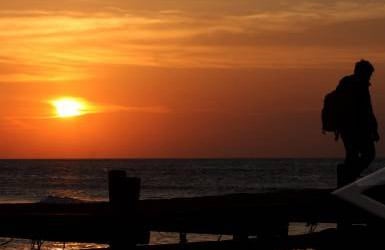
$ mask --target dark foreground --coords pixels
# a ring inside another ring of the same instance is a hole
[[[382,221],[339,200],[330,194],[332,190],[287,190],[262,194],[238,194],[206,197],[148,200],[139,200],[140,182],[137,178],[126,178],[123,172],[111,172],[110,177],[110,202],[100,202],[69,204],[0,204],[0,236],[41,240],[107,243],[113,248],[159,249],[232,249],[292,249],[305,248],[328,249],[344,249],[348,248],[369,249],[380,244],[385,246]],[[361,225],[346,227],[342,230],[326,230],[322,232],[296,236],[288,236],[288,226],[289,222],[324,223],[336,223],[342,221]],[[148,241],[150,231],[176,232],[181,233],[181,245],[144,246]],[[233,241],[185,243],[185,233],[226,234],[235,236]],[[251,240],[248,236],[257,236]]]

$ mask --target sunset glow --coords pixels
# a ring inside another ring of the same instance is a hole
[[[52,105],[54,106],[56,113],[57,117],[64,118],[79,116],[83,114],[84,114],[86,108],[86,104],[78,99],[72,98],[62,98],[52,101]]]
[[[0,158],[65,158],[186,157],[312,157],[341,156],[344,147],[320,133],[320,112],[324,94],[335,88],[341,77],[352,73],[354,63],[363,58],[371,61],[376,68],[371,87],[373,103],[380,124],[385,124],[385,70],[385,0],[362,1],[356,0],[289,0],[226,1],[156,0],[141,1],[135,0],[69,0],[63,1],[13,0],[0,2],[0,139]],[[385,143],[379,142],[378,155],[385,155]]]

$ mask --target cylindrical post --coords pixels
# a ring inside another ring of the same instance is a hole
[[[109,172],[109,200],[111,204],[115,207],[121,207],[126,209],[128,208],[132,208],[136,207],[136,205],[139,199],[140,193],[140,178],[130,178],[126,177],[125,171],[119,170],[113,170]]]
[[[236,241],[247,241],[248,239],[248,235],[245,233],[235,233],[237,234],[233,234],[233,240]]]
[[[109,201],[112,207],[115,219],[112,222],[112,228],[117,228],[111,231],[111,242],[110,244],[111,248],[118,248],[136,245],[138,243],[147,243],[149,239],[149,232],[143,229],[137,216],[137,206],[140,194],[140,179],[127,177],[125,171],[117,170],[113,170],[109,172]],[[117,226],[118,222],[122,226]],[[128,224],[130,228],[126,228]]]
[[[180,232],[179,234],[180,240],[180,244],[187,244],[188,243],[187,238],[187,234],[184,232]]]

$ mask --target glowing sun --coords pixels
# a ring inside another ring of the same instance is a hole
[[[79,116],[85,114],[86,106],[85,102],[79,99],[75,98],[64,97],[64,98],[57,99],[52,101],[52,105],[54,106],[57,117],[63,118],[74,117]]]

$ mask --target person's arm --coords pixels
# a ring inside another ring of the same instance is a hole
[[[378,125],[377,120],[372,110],[371,111],[370,117],[370,121],[371,125],[370,123],[373,132],[372,137],[373,135],[373,140],[377,142],[381,139],[380,138],[378,131]]]
[[[380,137],[378,131],[378,124],[377,120],[373,111],[373,109],[371,101],[370,93],[368,90],[369,98],[369,123],[370,129],[372,132],[372,136],[374,141],[376,141],[376,142],[380,140]]]

